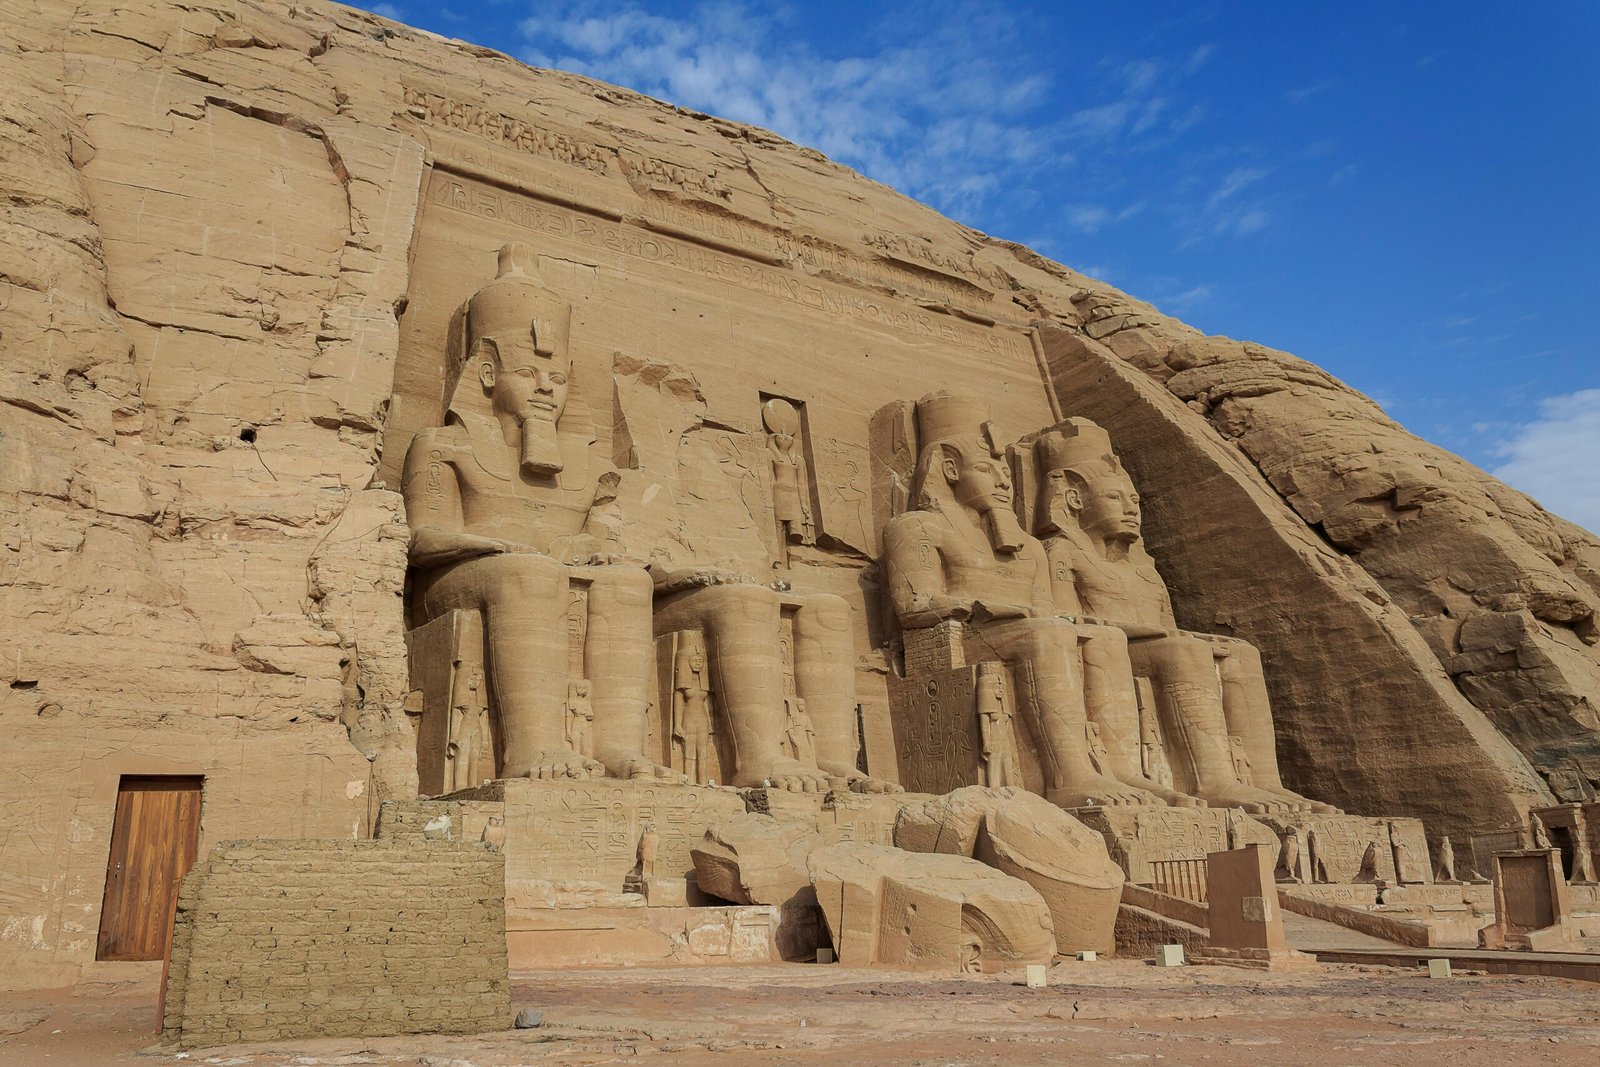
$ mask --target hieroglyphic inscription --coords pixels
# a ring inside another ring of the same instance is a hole
[[[918,339],[935,340],[981,352],[1032,362],[1031,343],[1019,331],[970,325],[942,314],[910,310],[887,298],[814,281],[802,274],[623,223],[618,223],[456,177],[436,167],[429,181],[428,202],[432,205],[492,220],[517,229],[543,234],[649,262],[793,303],[847,322],[885,328]]]
[[[979,782],[979,746],[975,694],[975,667],[958,667],[953,669],[917,674],[915,684],[907,683],[902,706],[908,709],[897,735],[899,764],[902,783],[912,791],[942,793]]]
[[[586,678],[584,658],[588,619],[588,588],[586,584],[574,583],[569,587],[567,621],[569,661],[568,678]]]
[[[659,838],[656,872],[666,877],[682,877],[693,868],[689,850],[712,824],[744,811],[744,803],[735,791],[700,787],[683,787],[625,781],[599,781],[563,784],[521,780],[504,783],[507,882],[594,882],[617,892],[636,864],[638,845],[646,825],[653,825]]]
[[[428,90],[405,86],[403,90],[406,109],[418,119],[466,132],[531,155],[541,156],[602,174],[614,168],[627,178],[666,183],[691,191],[725,199],[731,196],[731,189],[712,172],[705,172],[695,167],[660,159],[614,144],[603,144]]]
[[[1317,852],[1326,870],[1328,882],[1349,883],[1357,881],[1369,845],[1374,845],[1375,877],[1392,884],[1397,882],[1391,845],[1389,824],[1381,820],[1345,815],[1260,815],[1254,817],[1269,826],[1281,836],[1290,832],[1299,832],[1304,840],[1306,834],[1314,829],[1317,840]],[[1415,820],[1396,820],[1396,824],[1408,838],[1421,839],[1422,825]]]
[[[915,239],[902,234],[879,232],[866,235],[866,243],[891,255],[902,257],[938,270],[961,275],[976,280],[989,287],[1003,291],[1009,287],[1009,279],[998,269],[981,265],[971,260],[954,257],[940,250],[928,241]]]

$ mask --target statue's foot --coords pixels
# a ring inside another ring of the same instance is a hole
[[[622,760],[616,767],[615,777],[627,780],[646,780],[677,784],[682,784],[688,781],[687,776],[670,767],[657,764],[643,757],[636,757]]]
[[[824,773],[845,779],[851,792],[865,794],[885,794],[903,792],[903,786],[867,775],[852,767],[843,769],[833,766],[819,767]]]
[[[1330,804],[1313,800],[1289,790],[1280,786],[1272,787],[1259,787],[1297,806],[1295,810],[1302,812],[1316,814],[1342,814],[1342,810]]]
[[[778,757],[767,764],[740,769],[734,779],[735,786],[775,788],[793,792],[824,793],[829,790],[829,775],[813,766],[808,766],[791,757]]]
[[[1167,802],[1155,793],[1147,789],[1131,786],[1111,778],[1097,775],[1074,782],[1071,786],[1049,789],[1045,797],[1053,803],[1064,808],[1100,806],[1105,807],[1166,806]]]
[[[1205,800],[1199,797],[1180,792],[1148,779],[1138,779],[1137,786],[1154,794],[1167,804],[1174,807],[1189,808],[1204,808],[1208,806]]]
[[[536,780],[584,780],[605,775],[605,767],[595,760],[570,751],[561,751],[550,753],[541,753],[525,764],[508,764],[504,771],[504,778],[528,778]]]
[[[1289,814],[1301,810],[1303,805],[1310,805],[1302,798],[1292,800],[1275,792],[1260,788],[1238,784],[1231,784],[1220,789],[1202,791],[1203,798],[1214,807],[1240,807],[1248,814]]]

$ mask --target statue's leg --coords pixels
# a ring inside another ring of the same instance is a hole
[[[1239,783],[1228,741],[1228,727],[1210,645],[1202,639],[1176,635],[1130,641],[1129,650],[1136,672],[1151,678],[1170,745],[1179,751],[1167,753],[1186,762],[1192,773],[1197,795],[1216,807],[1243,807],[1247,812],[1283,812],[1302,806],[1265,789]]]
[[[638,567],[620,565],[585,568],[584,573],[591,578],[588,599],[588,621],[584,657],[595,716],[592,728],[594,756],[617,778],[676,778],[676,773],[643,755],[647,718],[654,696],[654,643],[651,618],[653,587],[648,572]]]
[[[770,781],[774,787],[810,792],[826,790],[827,775],[785,754],[785,707],[779,644],[781,608],[777,594],[762,585],[716,585],[686,591],[667,598],[655,606],[654,625],[657,634],[698,628],[704,632],[716,697],[732,736],[734,758],[731,785],[760,786]]]
[[[1254,784],[1297,801],[1307,801],[1317,812],[1334,813],[1339,809],[1317,801],[1309,801],[1283,787],[1276,754],[1272,711],[1259,652],[1254,646],[1240,640],[1208,635],[1206,639],[1212,648],[1217,672],[1221,681],[1222,697],[1228,732],[1241,738],[1250,763]]]
[[[1031,619],[988,624],[968,631],[963,645],[968,662],[1001,659],[1010,667],[1021,718],[1027,723],[1043,771],[1046,798],[1064,807],[1161,804],[1152,792],[1126,785],[1095,770],[1088,752],[1087,722],[1076,626],[1061,619]]]
[[[568,749],[565,736],[565,705],[567,685],[566,568],[551,558],[528,554],[483,556],[458,565],[431,580],[423,596],[424,612],[431,618],[453,609],[476,610],[482,613],[487,650],[487,674],[498,718],[499,777],[587,778],[602,768]]]
[[[1084,669],[1085,698],[1089,719],[1100,726],[1101,738],[1110,756],[1112,774],[1120,781],[1155,794],[1168,804],[1180,806],[1203,806],[1203,801],[1156,782],[1144,773],[1141,762],[1138,698],[1126,634],[1117,627],[1079,623],[1078,630]]]
[[[816,730],[814,745],[816,766],[827,774],[848,779],[854,792],[898,792],[899,786],[862,774],[856,766],[859,742],[855,701],[854,650],[849,605],[840,597],[829,594],[809,595],[794,617],[795,685]]]

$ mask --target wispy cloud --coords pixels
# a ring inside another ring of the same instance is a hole
[[[1199,120],[1194,103],[1174,93],[1181,79],[1205,65],[1214,50],[1207,44],[1191,49],[1183,59],[1115,58],[1097,63],[1093,78],[1073,83],[1030,36],[1029,19],[993,8],[977,20],[956,0],[931,0],[919,7],[885,11],[876,25],[865,11],[850,54],[824,54],[799,31],[794,9],[732,0],[710,0],[680,15],[661,15],[636,4],[619,8],[592,0],[561,0],[534,5],[519,25],[526,62],[580,72],[683,105],[763,127],[826,154],[952,215],[969,217],[1002,197],[1042,196],[1083,154],[1172,135]],[[1094,228],[1126,215],[1127,208],[1107,209],[1106,221],[1083,215],[1069,226]]]
[[[1230,172],[1211,196],[1208,202],[1208,208],[1214,210],[1243,190],[1267,177],[1270,171],[1259,167],[1239,167]]]
[[[1506,440],[1495,449],[1495,454],[1505,461],[1491,471],[1497,477],[1538,500],[1547,509],[1592,531],[1600,531],[1600,481],[1593,476],[1594,458],[1600,451],[1600,389],[1588,389],[1544,399],[1540,404],[1538,418],[1515,428]]]

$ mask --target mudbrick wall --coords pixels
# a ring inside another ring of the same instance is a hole
[[[188,1048],[306,1036],[376,1036],[411,1033],[481,1033],[510,1025],[502,857],[486,843],[354,841],[232,841],[218,846],[185,880],[179,903],[163,1013],[163,1038]]]

